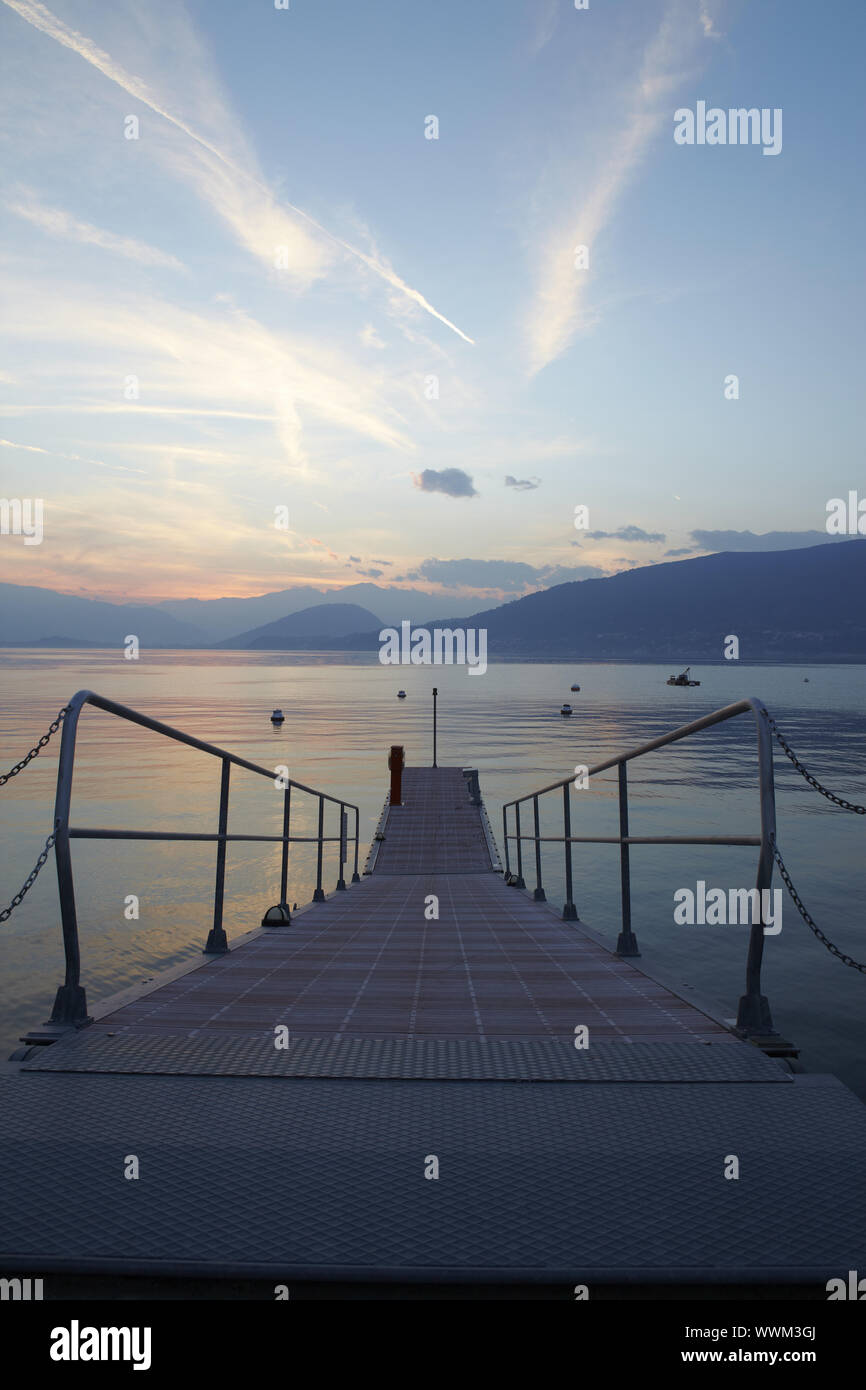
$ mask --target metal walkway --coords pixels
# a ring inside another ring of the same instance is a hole
[[[505,882],[493,868],[487,822],[458,768],[407,770],[404,805],[388,810],[370,877],[297,913],[290,925],[257,930],[227,954],[198,963],[30,1055],[0,1081],[0,1270],[140,1273],[310,1280],[497,1282],[820,1282],[866,1265],[866,1108],[833,1077],[798,1075],[599,944],[590,932]],[[139,1178],[124,1180],[130,1154],[139,1158]],[[575,1029],[588,1027],[589,1047],[575,1048]],[[732,1155],[740,1162],[738,1179],[724,1177]]]

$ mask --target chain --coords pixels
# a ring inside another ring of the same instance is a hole
[[[55,842],[55,836],[53,832],[47,839],[44,847],[33,869],[22,887],[12,900],[8,907],[0,911],[0,923],[6,922],[14,910],[21,902],[35,881],[48,858],[49,853]]]
[[[21,761],[12,767],[9,772],[0,775],[0,786],[2,786],[29,764],[31,760],[35,758],[47,744],[52,736],[58,729],[68,710],[68,706],[61,709],[47,731]]]
[[[797,893],[774,839],[772,843],[772,852],[782,878],[795,905],[804,921],[817,938],[832,954],[846,965],[866,974],[866,965],[858,962],[848,955],[839,950],[820,929],[814,921]]]
[[[807,770],[790,747],[780,732],[774,720],[767,710],[762,711],[774,735],[787,756],[797,770],[813,788],[830,801],[841,808],[862,815],[866,815],[866,807],[851,803],[828,790]]]

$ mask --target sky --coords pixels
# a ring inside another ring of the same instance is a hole
[[[282,10],[271,0],[0,0],[0,474],[4,498],[44,499],[43,543],[0,535],[0,579],[118,601],[258,594],[303,583],[334,590],[362,579],[495,600],[553,584],[720,549],[779,548],[824,540],[827,500],[865,487],[858,402],[863,393],[863,47],[866,6],[846,0],[594,0],[578,11],[573,0],[293,0]],[[675,111],[706,107],[781,110],[782,146],[677,143]]]

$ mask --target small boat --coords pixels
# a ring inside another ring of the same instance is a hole
[[[572,684],[570,688],[572,692],[579,692],[581,687],[577,684]]]
[[[406,694],[405,690],[400,690],[397,694],[397,699],[406,699]]]
[[[572,713],[572,707],[569,703],[564,703],[561,707],[560,713],[564,717],[570,717]]]
[[[683,672],[678,675],[671,675],[666,682],[668,686],[682,686],[695,687],[700,685],[700,681],[689,679],[688,673],[691,667],[687,667]]]
[[[281,724],[284,720],[284,716],[282,710],[279,708],[275,708],[272,713],[271,718],[271,722],[274,724]]]

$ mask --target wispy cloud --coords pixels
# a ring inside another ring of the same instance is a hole
[[[592,326],[596,318],[584,304],[592,272],[575,266],[576,247],[588,247],[591,265],[598,253],[598,244],[625,193],[645,162],[654,140],[671,113],[669,97],[694,65],[698,46],[707,30],[694,0],[668,0],[659,27],[644,49],[642,62],[619,97],[613,93],[602,109],[607,120],[597,169],[580,201],[569,199],[563,210],[553,217],[551,231],[539,241],[534,293],[527,324],[529,372],[536,374],[568,349],[578,332]],[[566,170],[559,182],[573,181]],[[616,110],[624,112],[621,121],[615,119]]]
[[[469,344],[474,341],[427,300],[422,293],[407,283],[386,260],[375,257],[349,244],[294,204],[279,201],[264,181],[249,170],[254,161],[245,169],[227,152],[181,116],[154,93],[145,81],[129,72],[87,36],[71,28],[37,0],[1,0],[28,23],[79,56],[107,78],[186,135],[204,155],[197,176],[198,189],[233,228],[246,248],[273,261],[275,247],[286,244],[298,252],[298,230],[292,219],[297,218],[364,266],[398,293],[443,324]]]
[[[143,265],[180,270],[186,269],[175,257],[136,239],[116,235],[83,221],[60,209],[45,206],[28,190],[20,190],[7,204],[9,210],[57,238],[99,247]]]

